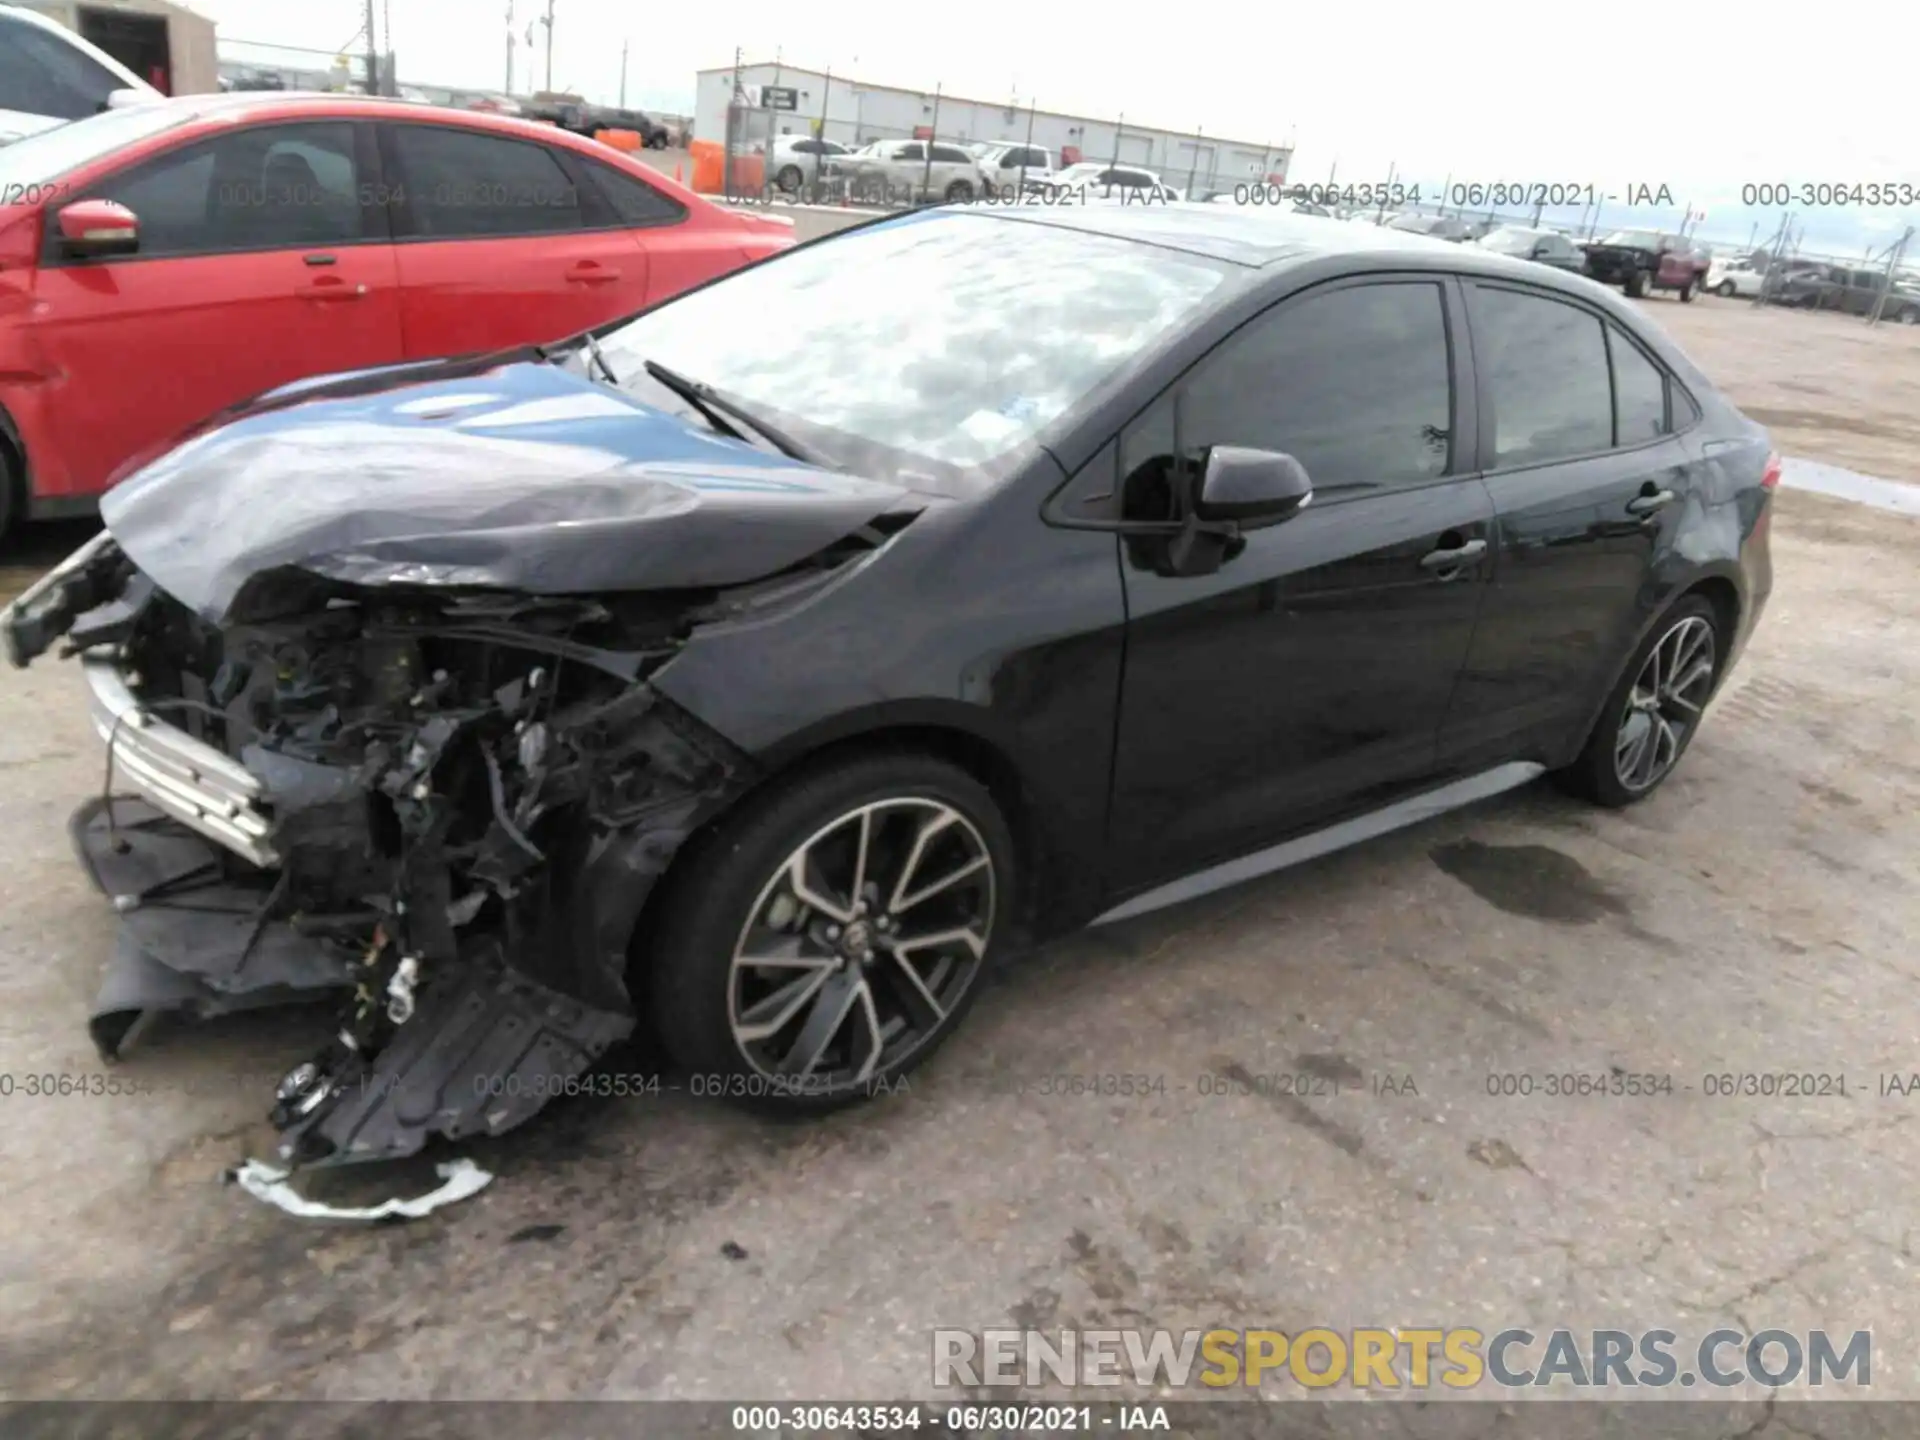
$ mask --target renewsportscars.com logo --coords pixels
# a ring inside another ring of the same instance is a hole
[[[1360,1328],[1347,1331],[1316,1327],[1291,1333],[1274,1330],[1143,1331],[1139,1330],[936,1330],[933,1335],[933,1382],[936,1387],[1130,1386],[1140,1388],[1255,1387],[1288,1379],[1308,1388],[1409,1389],[1553,1388],[1578,1390],[1665,1389],[1848,1385],[1865,1390],[1872,1378],[1872,1337],[1867,1329],[1837,1337],[1826,1331],[1716,1329],[1689,1343],[1672,1330],[1557,1329],[1544,1333],[1516,1327],[1490,1333],[1471,1328]]]

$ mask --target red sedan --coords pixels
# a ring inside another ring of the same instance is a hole
[[[187,97],[98,115],[0,148],[0,522],[87,510],[127,464],[220,410],[264,391],[310,376],[558,339],[615,320],[794,243],[791,222],[719,208],[623,153],[550,127],[498,116],[350,96],[287,96],[267,93]]]

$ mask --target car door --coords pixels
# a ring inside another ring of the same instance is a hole
[[[964,187],[969,196],[978,192],[981,181],[980,168],[964,149],[954,145],[934,144],[931,148],[933,178],[931,188],[932,193],[937,196],[958,195],[958,187]]]
[[[686,204],[646,177],[644,166],[625,167],[576,154],[565,155],[570,167],[584,179],[587,220],[596,225],[603,223],[623,227],[644,253],[646,285],[639,305],[652,305],[738,267],[748,256],[738,232],[713,223],[712,211],[704,212],[705,223],[698,223]],[[622,290],[616,296],[622,304],[633,297]]]
[[[427,358],[558,340],[644,307],[649,285],[648,253],[632,234],[597,209],[597,198],[583,193],[558,146],[449,123],[381,123],[380,128],[387,172],[393,181],[395,251],[402,290],[401,313],[406,358]]]
[[[140,226],[138,252],[113,258],[77,259],[65,253],[55,224],[49,222],[30,322],[52,382],[47,410],[66,489],[78,495],[100,491],[121,462],[239,401],[299,378],[396,362],[402,358],[396,262],[368,175],[376,159],[369,127],[338,119],[240,127],[136,161],[71,198],[113,200],[134,212]]]
[[[1315,483],[1311,504],[1285,523],[1245,534],[1244,547],[1212,575],[1180,577],[1159,573],[1157,542],[1125,541],[1121,553],[1129,622],[1110,825],[1111,875],[1118,889],[1136,890],[1372,804],[1433,773],[1439,728],[1476,624],[1493,513],[1489,494],[1471,475],[1473,394],[1453,383],[1454,367],[1470,375],[1453,287],[1430,276],[1337,281],[1289,299],[1240,328],[1122,433],[1118,465],[1128,516],[1165,519],[1164,479],[1176,447],[1193,462],[1211,444],[1249,446],[1293,453]]]
[[[879,168],[886,183],[890,199],[905,200],[920,193],[926,181],[927,155],[924,141],[896,142],[882,149]]]
[[[1445,757],[1462,764],[1549,753],[1584,722],[1648,616],[1658,570],[1698,480],[1697,464],[1681,434],[1697,414],[1683,388],[1623,327],[1568,296],[1505,283],[1477,282],[1466,285],[1480,382],[1481,449],[1497,515],[1492,583],[1442,741]]]

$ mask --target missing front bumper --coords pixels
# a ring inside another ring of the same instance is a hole
[[[282,1132],[281,1159],[305,1165],[397,1158],[418,1152],[433,1138],[500,1134],[529,1118],[634,1028],[631,1014],[587,1006],[509,967],[496,949],[479,943],[462,956],[462,966],[423,993],[417,1012],[370,1061],[344,1055],[330,1067],[302,1066],[283,1089],[275,1120]],[[165,1014],[204,1019],[235,1012],[350,994],[360,981],[353,951],[272,917],[272,880],[233,873],[212,842],[143,800],[118,797],[88,801],[75,815],[70,828],[80,860],[97,887],[112,899],[122,926],[90,1018],[90,1031],[104,1059],[120,1059],[139,1035]]]

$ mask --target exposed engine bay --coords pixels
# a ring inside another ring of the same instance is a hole
[[[634,928],[652,889],[689,833],[753,781],[752,761],[645,683],[697,628],[785,604],[885,538],[876,527],[768,581],[716,591],[548,598],[393,587],[363,590],[292,571],[251,589],[246,613],[217,628],[160,589],[104,537],[16,605],[5,631],[12,659],[22,665],[59,640],[88,667],[108,759],[104,791],[74,815],[73,838],[86,869],[120,914],[123,929],[90,1025],[103,1057],[116,1058],[162,1013],[208,1016],[340,991],[343,1001],[333,1042],[285,1078],[272,1109],[284,1163],[305,1166],[406,1156],[433,1138],[501,1133],[526,1119],[636,1026],[626,975]],[[237,763],[258,789],[226,807],[206,765],[157,769],[153,736],[179,733]],[[115,793],[117,770],[144,776],[136,797]]]

